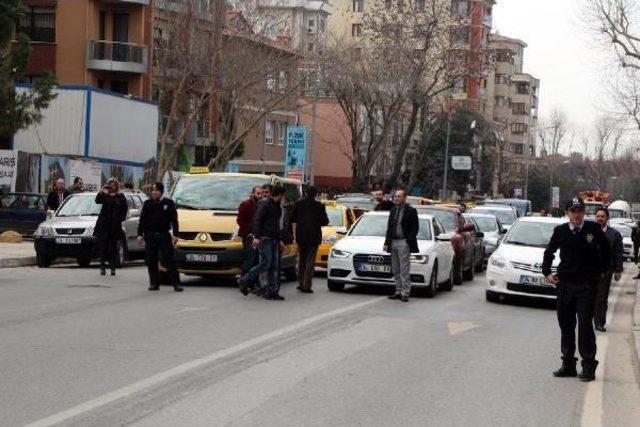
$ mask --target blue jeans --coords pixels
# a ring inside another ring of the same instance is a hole
[[[267,239],[261,241],[258,248],[259,256],[259,262],[242,277],[242,280],[248,283],[258,283],[260,274],[266,271],[267,277],[265,286],[267,295],[277,295],[280,287],[280,260],[279,241]]]

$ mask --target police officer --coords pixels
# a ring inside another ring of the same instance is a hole
[[[562,367],[552,374],[556,377],[577,377],[575,352],[576,346],[575,339],[576,317],[578,328],[578,347],[582,360],[582,371],[578,378],[582,381],[593,381],[598,363],[596,359],[596,340],[593,325],[595,295],[598,283],[603,275],[607,272],[611,258],[611,251],[609,243],[599,224],[585,220],[585,204],[581,198],[575,197],[566,203],[566,213],[570,222],[557,226],[544,253],[542,271],[549,281],[557,287],[557,313],[561,334]],[[553,274],[551,269],[555,254],[560,248],[560,263],[558,267],[557,274]]]
[[[146,259],[150,282],[149,291],[159,291],[159,282],[158,261],[161,260],[166,269],[175,292],[183,292],[174,257],[174,246],[178,239],[178,222],[177,211],[174,203],[171,199],[163,197],[164,191],[164,183],[158,182],[152,186],[151,198],[145,201],[141,212],[138,230],[138,242],[145,245]],[[171,228],[173,232],[173,236],[168,232]]]

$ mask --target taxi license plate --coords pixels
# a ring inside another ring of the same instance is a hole
[[[520,284],[528,285],[541,286],[548,286],[550,285],[545,277],[541,276],[532,276],[524,275],[520,277]]]
[[[215,263],[219,260],[218,259],[216,254],[186,254],[186,261],[189,262],[211,263]]]
[[[391,266],[387,265],[364,264],[363,264],[359,265],[359,270],[363,272],[370,272],[387,273],[391,273]]]
[[[81,238],[69,237],[59,237],[55,239],[55,243],[58,244],[81,244]]]

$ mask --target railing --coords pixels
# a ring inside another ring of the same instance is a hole
[[[147,46],[122,42],[89,40],[87,43],[87,67],[93,69],[141,73],[147,73]]]

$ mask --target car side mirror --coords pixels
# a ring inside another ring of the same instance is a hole
[[[46,213],[46,218],[48,219],[52,219],[54,217],[55,211],[51,210],[47,210]]]
[[[463,225],[462,230],[464,232],[474,232],[475,230],[475,226],[472,224],[468,223]]]

